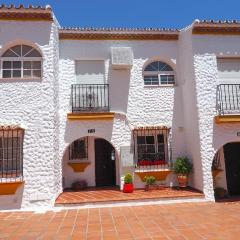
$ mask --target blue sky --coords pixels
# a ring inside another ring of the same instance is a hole
[[[45,0],[39,1],[35,0],[13,1],[0,1],[0,3],[8,4],[12,3],[16,5],[22,4],[26,5],[30,4],[35,5],[43,5],[50,4],[54,11],[62,27],[63,26],[96,27],[152,27],[181,28],[187,26],[195,19],[213,19],[217,20],[234,19],[240,20],[240,0],[187,0],[90,0]]]

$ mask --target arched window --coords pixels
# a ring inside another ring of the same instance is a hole
[[[24,45],[17,45],[10,48],[3,53],[1,57],[2,59],[2,78],[41,78],[42,74],[42,58],[41,54],[37,50],[30,46]]]
[[[144,79],[144,84],[147,85],[171,85],[175,84],[175,78],[174,71],[172,68],[172,67],[165,63],[160,61],[155,61],[153,62],[152,62],[146,66],[143,73]]]

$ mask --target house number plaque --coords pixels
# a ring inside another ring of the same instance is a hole
[[[95,133],[95,129],[88,129],[88,133]]]

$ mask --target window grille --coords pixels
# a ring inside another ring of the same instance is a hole
[[[133,130],[134,155],[134,158],[136,167],[144,167],[148,168],[151,166],[155,166],[159,168],[164,168],[170,166],[169,149],[169,135],[170,129],[166,127],[144,127],[138,128]]]
[[[69,160],[73,160],[84,159],[88,158],[88,138],[86,137],[74,141],[69,147]]]
[[[1,181],[9,181],[14,180],[12,181],[19,179],[20,181],[23,177],[23,129],[15,129],[1,128],[0,131],[0,171]]]

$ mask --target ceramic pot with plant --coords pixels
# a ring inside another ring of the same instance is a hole
[[[179,183],[179,187],[187,187],[188,183],[188,177],[192,170],[192,165],[188,158],[186,157],[180,157],[178,158],[177,158],[174,164],[174,171],[177,175],[178,183]]]
[[[153,176],[145,176],[144,179],[145,183],[146,181],[145,190],[148,191],[153,189],[157,189],[156,180],[157,179]]]
[[[131,173],[127,173],[124,177],[124,181],[123,192],[126,193],[132,193],[134,189],[133,182],[133,177]]]

